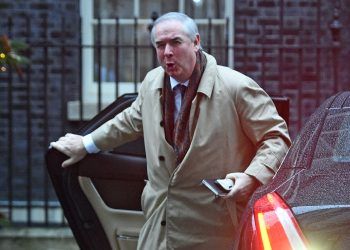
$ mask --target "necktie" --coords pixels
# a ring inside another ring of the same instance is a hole
[[[187,88],[186,86],[182,84],[178,84],[177,87],[179,90],[181,94],[181,100],[182,102]]]
[[[176,121],[178,117],[180,111],[183,104],[183,103],[185,92],[187,88],[186,86],[182,84],[179,84],[175,86],[174,90],[176,93],[177,97],[175,99],[175,104],[174,117],[174,121]],[[180,100],[179,94],[181,94],[181,98]]]

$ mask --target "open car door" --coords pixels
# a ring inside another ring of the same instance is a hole
[[[139,232],[144,222],[144,218],[141,209],[141,196],[147,176],[145,153],[143,140],[141,139],[117,148],[111,151],[87,155],[81,162],[67,168],[62,168],[61,164],[68,157],[54,149],[49,149],[46,155],[47,168],[58,198],[64,211],[65,216],[80,248],[85,250],[94,249],[98,250],[112,249],[123,250],[136,249]],[[81,129],[78,134],[86,135],[110,119],[130,105],[136,97],[136,93],[122,96],[100,113]],[[280,114],[288,123],[289,113],[289,99],[284,97],[272,97]]]
[[[147,176],[145,154],[143,140],[141,139],[110,151],[87,155],[83,160],[73,166],[62,168],[61,164],[68,157],[54,149],[49,149],[46,155],[47,168],[58,198],[64,211],[64,214],[81,249],[121,249],[136,249],[139,232],[144,222],[140,200]],[[100,113],[77,133],[85,136],[110,119],[130,105],[136,97],[136,93],[123,96],[113,103]]]

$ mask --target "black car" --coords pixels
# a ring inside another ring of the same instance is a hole
[[[350,92],[343,92],[326,100],[309,119],[290,149],[278,172],[270,184],[261,187],[255,191],[243,215],[236,242],[236,249],[246,250],[255,249],[314,249],[321,250],[350,249],[350,117]]]
[[[238,233],[236,249],[301,249],[318,242],[327,249],[345,249],[350,241],[346,234],[350,225],[349,198],[346,188],[349,172],[346,168],[350,160],[350,97],[350,92],[346,92],[327,100],[310,119],[289,152],[280,170],[270,185],[259,188],[254,194],[245,212]],[[81,249],[135,249],[140,229],[144,222],[140,201],[142,191],[147,177],[145,153],[142,139],[117,148],[112,151],[89,155],[75,166],[63,169],[60,165],[67,157],[52,148],[48,151],[46,157],[48,171],[70,227]],[[86,135],[130,105],[137,95],[132,94],[121,97],[90,121],[78,134]],[[273,99],[280,114],[288,121],[289,113],[289,103],[287,98],[278,97]],[[275,211],[277,203],[282,207],[278,209],[287,218],[287,223],[278,221],[280,213]],[[265,223],[265,228],[260,226],[259,222]],[[285,247],[284,243],[289,243],[289,248]],[[277,217],[277,227],[274,225]],[[267,244],[267,238],[271,248]]]

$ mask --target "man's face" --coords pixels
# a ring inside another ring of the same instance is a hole
[[[196,61],[196,53],[199,47],[199,34],[193,43],[185,32],[183,25],[179,22],[170,20],[158,24],[155,28],[155,44],[157,55],[158,60],[160,64],[164,69],[168,75],[174,78],[178,81],[184,81],[189,79],[193,71]]]

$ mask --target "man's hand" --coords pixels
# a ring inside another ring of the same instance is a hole
[[[64,137],[60,137],[58,141],[54,142],[51,142],[50,145],[51,146],[69,157],[69,159],[68,159],[62,163],[62,167],[66,167],[75,163],[79,161],[85,157],[87,153],[87,152],[84,146],[82,136],[68,133]]]
[[[227,175],[226,176],[227,179],[231,179],[234,181],[234,185],[231,191],[225,196],[222,198],[233,198],[238,202],[247,202],[249,199],[251,195],[260,184],[255,178],[244,173],[236,172],[238,173],[231,173]]]

